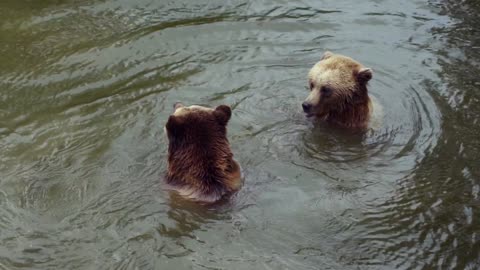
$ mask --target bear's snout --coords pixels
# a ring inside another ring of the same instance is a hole
[[[308,114],[311,113],[312,105],[312,104],[306,101],[302,103],[302,107],[304,112]]]

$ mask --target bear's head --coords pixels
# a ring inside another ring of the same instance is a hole
[[[194,105],[187,107],[180,103],[174,103],[174,113],[169,118],[165,127],[170,144],[196,143],[200,142],[204,144],[218,140],[226,139],[226,126],[231,117],[231,110],[229,106],[221,105],[214,109],[202,106]]]
[[[360,107],[368,106],[369,100],[367,90],[367,83],[372,77],[372,73],[371,69],[363,67],[360,63],[348,57],[326,51],[320,61],[313,66],[308,75],[308,85],[310,93],[306,100],[302,104],[303,110],[307,116],[315,116],[322,119],[326,119],[334,117],[339,117],[345,112]]]
[[[174,113],[169,117],[165,127],[169,143],[168,148],[168,169],[166,179],[167,184],[177,190],[180,194],[193,199],[204,201],[214,201],[226,194],[238,190],[241,184],[240,179],[240,167],[234,160],[227,137],[227,124],[232,116],[231,108],[223,104],[214,109],[197,105],[187,106],[177,102],[174,106]]]

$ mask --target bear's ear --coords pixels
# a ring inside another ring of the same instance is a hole
[[[324,52],[324,53],[321,59],[319,60],[324,60],[329,58],[334,55],[333,54],[333,53],[329,51],[328,51]]]
[[[185,107],[181,102],[175,102],[173,106],[174,110],[176,110],[180,108]]]
[[[231,109],[229,106],[225,105],[221,105],[217,107],[216,107],[214,111],[214,114],[219,123],[223,125],[226,125],[231,117]]]
[[[371,79],[372,79],[372,70],[369,68],[362,68],[358,71],[357,76],[357,78],[359,82],[365,84]]]
[[[165,127],[166,127],[167,133],[176,136],[178,136],[181,131],[181,122],[179,118],[173,115],[169,116],[169,117]]]

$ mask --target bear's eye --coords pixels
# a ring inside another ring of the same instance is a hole
[[[310,92],[314,87],[314,83],[313,82],[309,82],[309,86]]]
[[[327,86],[322,86],[321,91],[322,94],[326,96],[330,95],[332,92],[331,88]]]

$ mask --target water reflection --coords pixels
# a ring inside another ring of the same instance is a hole
[[[480,158],[477,153],[478,142],[476,138],[480,108],[476,94],[476,76],[471,71],[478,71],[478,52],[473,44],[478,43],[473,25],[478,24],[478,18],[475,14],[479,7],[474,1],[458,3],[445,1],[445,5],[441,4],[442,13],[453,17],[451,24],[432,28],[433,39],[442,39],[440,43],[431,43],[438,54],[439,75],[445,84],[425,81],[426,90],[433,95],[442,114],[441,134],[435,147],[428,149],[426,157],[418,163],[412,173],[398,181],[398,187],[393,197],[370,211],[366,212],[366,218],[361,222],[370,229],[350,239],[359,245],[363,251],[383,262],[391,262],[403,268],[428,269],[432,268],[451,269],[476,269],[480,265],[479,256],[480,249],[478,232],[480,228],[478,206],[479,175],[478,168],[475,164]]]
[[[432,3],[413,1],[371,1],[355,3],[351,1],[235,2],[142,1],[5,1],[0,4],[0,148],[0,265],[10,269],[91,269],[178,269],[207,268],[284,269],[383,269],[422,269],[439,268],[474,269],[478,263],[479,241],[478,124],[480,110],[476,75],[478,70],[477,7],[474,1]],[[178,100],[191,104],[230,104],[234,110],[228,133],[235,157],[242,165],[246,179],[244,188],[226,204],[212,208],[190,203],[171,196],[159,184],[165,168],[166,144],[162,129],[170,112],[170,104]],[[312,123],[303,117],[300,105],[306,94],[304,87],[308,70],[326,49],[353,56],[375,72],[369,89],[385,110],[381,128],[358,134]]]

